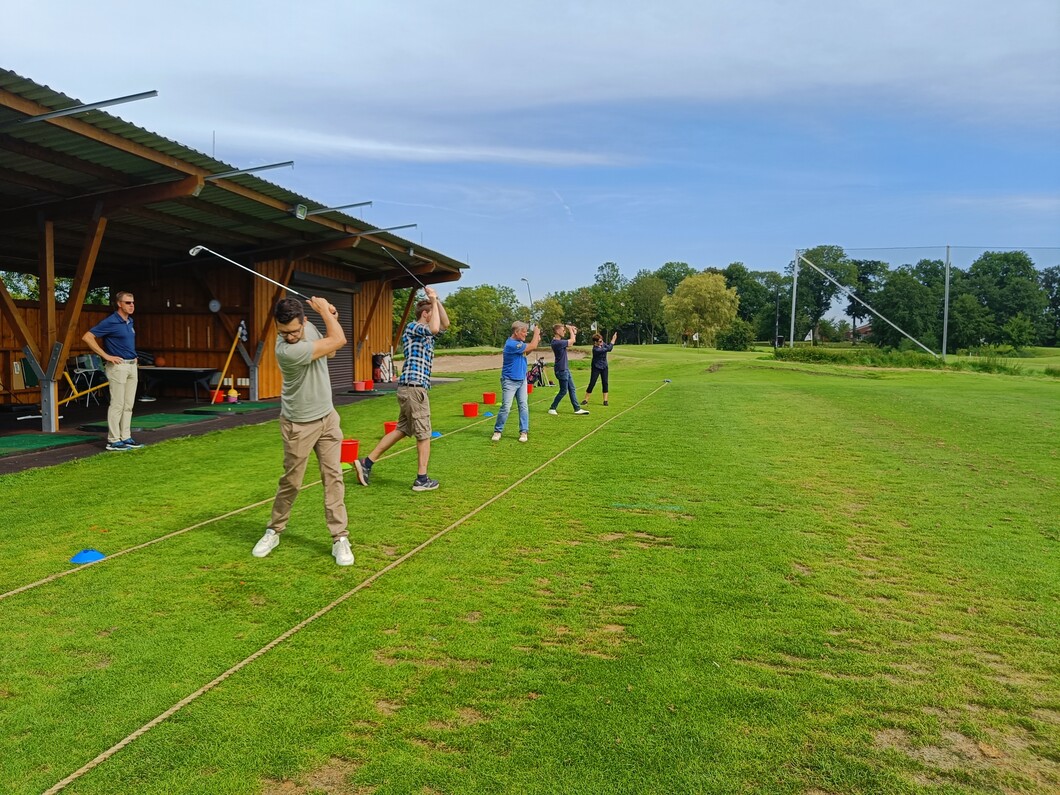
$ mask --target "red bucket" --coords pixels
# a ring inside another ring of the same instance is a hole
[[[463,403],[463,417],[476,417],[478,414],[478,403]]]
[[[374,381],[370,379],[363,381],[363,387],[364,391],[374,391]]]
[[[343,440],[341,443],[341,448],[340,461],[343,463],[352,463],[358,459],[358,451],[359,441],[355,439],[351,440]]]
[[[353,384],[353,390],[356,392],[364,391],[364,381],[354,381]]]
[[[534,385],[528,382],[527,385],[527,394],[533,393],[532,392],[534,388]]]
[[[492,392],[484,392],[482,402],[485,404],[496,404],[496,393]]]
[[[226,395],[225,391],[221,390],[213,390],[211,393],[211,404],[218,403],[224,403],[225,401]]]
[[[384,433],[388,434],[396,430],[398,425],[398,421],[384,421]]]

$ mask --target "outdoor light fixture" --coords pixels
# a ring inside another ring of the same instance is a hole
[[[283,167],[293,167],[295,161],[286,161],[284,162],[271,164],[243,169],[239,169],[206,176],[204,180],[211,181],[222,179],[226,179],[234,176]]]
[[[309,214],[307,206],[301,203],[294,205],[295,206],[288,211],[298,220],[304,220],[307,216]]]
[[[110,106],[136,101],[157,96],[157,90],[150,91],[97,102],[84,104],[33,116],[20,120],[15,124],[22,125],[62,117]]]

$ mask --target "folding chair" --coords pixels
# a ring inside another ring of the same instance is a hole
[[[74,384],[77,391],[95,386],[97,377],[105,378],[105,371],[102,359],[98,354],[92,353],[75,356]],[[93,399],[99,404],[98,390],[88,393],[85,397],[87,407]]]

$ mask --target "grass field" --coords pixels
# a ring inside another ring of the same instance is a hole
[[[370,489],[347,478],[355,567],[334,566],[313,467],[281,545],[265,560],[249,555],[267,520],[281,461],[276,422],[224,431],[0,478],[0,791],[41,793],[166,715],[65,787],[71,793],[794,793],[1052,793],[1060,789],[1060,386],[1045,377],[867,370],[774,362],[765,355],[653,347],[619,347],[612,356],[610,407],[594,404],[588,417],[546,415],[552,389],[532,394],[530,443],[519,445],[514,415],[500,444],[489,443],[492,420],[462,418],[460,405],[496,388],[496,373],[473,373],[431,392],[436,430],[430,473],[443,483],[437,492],[413,493],[414,453],[407,441],[375,467]],[[345,433],[370,449],[396,410],[391,397],[341,408]],[[71,568],[68,558],[89,546],[111,557],[34,586]],[[584,390],[587,364],[577,362],[574,383]]]

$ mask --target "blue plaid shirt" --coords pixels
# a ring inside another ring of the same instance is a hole
[[[417,386],[430,389],[430,382],[434,351],[434,336],[426,324],[415,322],[409,322],[402,335],[402,343],[405,362],[398,380],[400,385]]]

